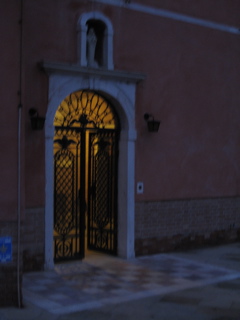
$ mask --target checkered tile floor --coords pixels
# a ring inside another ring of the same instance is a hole
[[[88,309],[105,305],[111,303],[117,303],[151,296],[204,285],[234,278],[239,277],[239,273],[229,270],[209,265],[198,263],[177,257],[172,254],[161,254],[128,260],[124,260],[119,258],[100,255],[91,255],[82,261],[75,262],[56,265],[53,271],[38,272],[28,273],[24,275],[23,286],[23,291],[24,299],[33,303],[55,314],[60,314]]]

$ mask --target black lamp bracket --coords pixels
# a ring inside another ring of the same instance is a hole
[[[29,111],[29,115],[30,117],[32,130],[42,130],[44,126],[45,120],[45,118],[38,115],[38,111],[34,108],[30,108]]]
[[[153,115],[149,114],[150,113],[145,113],[144,115],[144,119],[147,123],[148,127],[148,131],[151,132],[158,132],[159,127],[160,125],[160,121],[154,120],[154,119]]]

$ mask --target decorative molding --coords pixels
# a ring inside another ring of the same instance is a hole
[[[100,78],[111,80],[115,80],[124,82],[128,82],[137,83],[145,79],[146,75],[142,73],[136,73],[124,71],[110,70],[103,69],[99,68],[92,68],[82,67],[78,65],[72,64],[68,64],[49,62],[42,62],[38,65],[49,74],[56,73],[60,73],[73,74],[91,77]]]

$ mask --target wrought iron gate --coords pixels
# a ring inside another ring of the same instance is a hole
[[[116,179],[117,175],[116,166],[117,159],[116,140],[116,133],[113,131],[108,132],[90,133],[89,142],[89,194],[88,209],[89,207],[88,216],[88,248],[112,253],[116,253],[116,241],[117,243],[116,226],[117,217],[116,214],[117,210],[116,201]]]
[[[89,249],[96,250],[116,255],[117,249],[117,170],[118,148],[118,124],[116,115],[107,101],[99,95],[90,91],[80,91],[67,97],[59,107],[54,122],[55,127],[54,150],[54,169],[55,174],[54,181],[54,258],[55,262],[83,258],[85,253],[85,234],[87,231],[87,245]]]

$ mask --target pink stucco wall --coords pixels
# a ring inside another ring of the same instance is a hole
[[[239,24],[239,14],[238,16],[239,5],[238,1],[232,0],[218,0],[217,2],[214,0],[204,0],[200,1],[184,0],[178,1],[180,0],[138,0],[137,3],[139,4],[161,9],[168,10],[195,17],[226,24],[238,26]]]
[[[0,141],[1,150],[0,163],[1,170],[0,177],[0,219],[8,221],[15,220],[16,218],[17,206],[17,156],[18,152],[17,148],[18,132],[18,110],[19,98],[18,94],[19,88],[19,26],[18,22],[19,20],[18,1],[5,1],[0,4],[1,15],[0,24],[1,54],[0,64],[1,74],[1,82],[0,89],[1,103],[0,110],[1,108],[0,127],[1,128]]]
[[[135,196],[137,201],[148,201],[166,199],[229,196],[239,195],[239,139],[238,108],[240,97],[238,87],[240,75],[239,49],[239,36],[143,13],[131,11],[124,7],[120,8],[97,3],[93,4],[80,1],[37,1],[25,0],[23,19],[23,120],[23,145],[25,149],[23,173],[25,181],[23,187],[27,207],[44,206],[45,171],[44,156],[44,132],[31,132],[28,114],[29,108],[37,108],[40,115],[46,115],[48,95],[48,78],[36,65],[42,60],[67,63],[77,63],[77,21],[82,12],[94,10],[102,12],[111,20],[114,30],[114,63],[116,69],[142,72],[146,74],[146,80],[138,85],[136,97],[136,127],[137,131],[136,152],[136,182],[140,181],[144,183],[144,194]],[[0,89],[7,94],[2,94],[2,107],[8,105],[1,120],[2,126],[2,145],[5,150],[0,160],[5,168],[2,172],[5,185],[1,184],[2,212],[14,213],[16,208],[17,146],[17,124],[19,49],[19,5],[17,1],[2,5],[5,11],[4,28],[3,21],[1,30],[5,45],[3,60],[5,80]],[[214,1],[195,2],[183,1],[180,7],[178,1],[141,1],[137,3],[174,11],[231,25],[238,24],[236,2],[222,1],[215,11]],[[151,113],[162,122],[158,134],[148,134],[143,116],[145,112]]]
[[[239,170],[238,166],[239,156],[239,126],[238,122],[239,116],[238,108],[240,97],[237,86],[240,80],[238,71],[240,66],[238,56],[239,52],[238,37],[220,32],[197,27],[191,27],[177,23],[167,22],[161,25],[159,33],[151,36],[151,32],[147,34],[144,44],[148,49],[148,54],[146,49],[145,58],[150,61],[144,65],[148,76],[146,82],[142,84],[144,93],[138,97],[137,112],[138,136],[136,158],[136,180],[145,182],[144,193],[138,200],[157,200],[179,198],[188,198],[230,196],[239,195]],[[159,132],[155,134],[147,134],[142,118],[145,112],[150,112],[158,119],[162,121]]]

